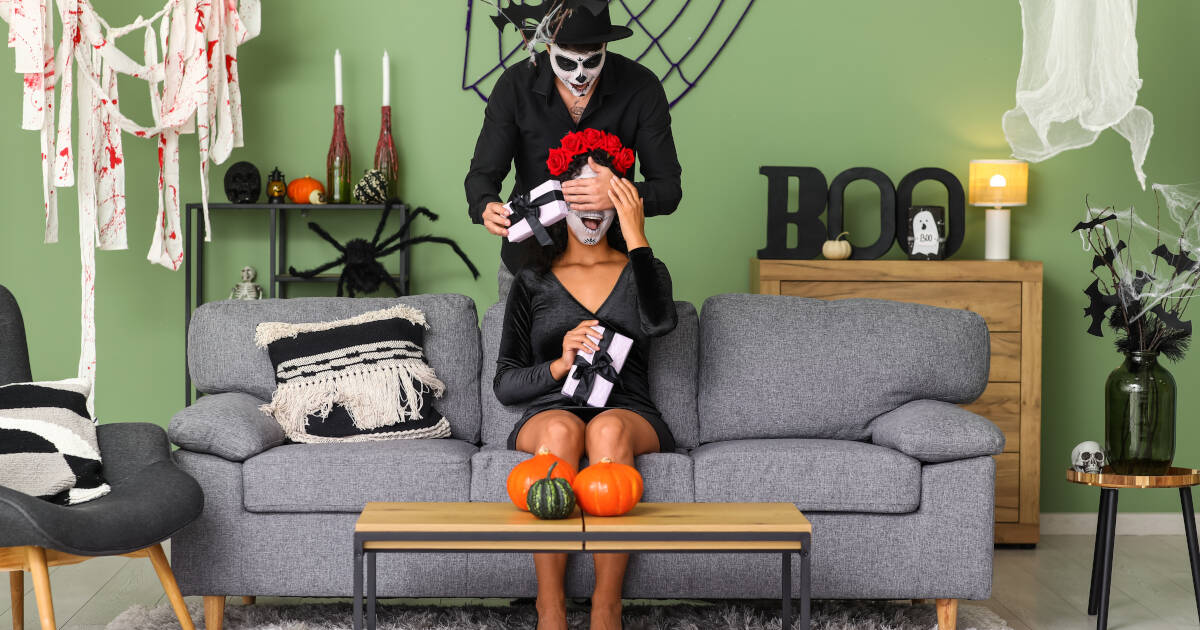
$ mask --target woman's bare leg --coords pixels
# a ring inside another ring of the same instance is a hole
[[[521,429],[517,436],[516,445],[518,450],[535,453],[543,446],[577,468],[584,448],[585,428],[583,421],[575,414],[562,410],[550,410],[533,415]],[[538,614],[538,630],[565,630],[567,626],[564,585],[567,553],[534,553],[533,556],[538,584],[537,606]]]
[[[596,463],[606,456],[616,462],[632,466],[636,455],[660,450],[658,436],[649,422],[635,412],[624,410],[611,410],[600,413],[587,424],[585,437],[589,462]],[[628,553],[593,553],[596,582],[592,600],[591,625],[592,630],[621,630],[621,599],[623,582],[628,560]]]

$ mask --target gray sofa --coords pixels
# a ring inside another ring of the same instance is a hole
[[[678,301],[679,326],[654,342],[650,373],[653,396],[680,447],[677,452],[640,455],[635,462],[645,479],[645,501],[783,501],[795,503],[814,524],[813,596],[817,598],[988,598],[992,574],[994,455],[1002,451],[1004,436],[992,423],[955,405],[975,400],[987,383],[990,341],[983,319],[971,312],[873,300],[824,301],[780,296],[732,294],[708,298],[699,317],[693,305]],[[392,304],[397,300],[321,298],[208,303],[194,312],[188,336],[188,360],[194,384],[207,394],[172,419],[169,431],[178,465],[199,480],[206,497],[203,515],[172,539],[173,567],[184,595],[350,596],[352,585],[351,531],[358,512],[367,501],[506,501],[504,477],[527,454],[505,450],[505,440],[521,410],[497,403],[491,388],[504,305],[490,307],[479,330],[474,302],[462,295],[418,295],[399,299],[427,313],[427,357],[448,388],[438,407],[452,423],[451,439],[320,445],[286,444],[277,423],[256,409],[274,390],[273,373],[266,354],[252,345],[257,322],[334,320]],[[632,556],[625,585],[627,597],[773,598],[779,587],[779,558],[768,554],[647,554]],[[384,555],[378,560],[380,596],[534,596],[537,588],[529,554]],[[586,598],[592,589],[591,559],[573,555],[568,564],[567,595]]]

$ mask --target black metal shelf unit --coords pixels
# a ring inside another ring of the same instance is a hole
[[[209,211],[267,211],[269,215],[269,269],[265,281],[269,298],[286,297],[284,287],[294,283],[310,282],[323,283],[337,283],[340,274],[321,274],[311,279],[278,272],[286,268],[285,261],[286,252],[285,241],[287,215],[292,211],[331,210],[354,210],[383,211],[383,204],[277,204],[259,203],[249,204],[209,203]],[[185,277],[185,404],[190,405],[192,400],[192,386],[186,358],[186,345],[187,333],[193,308],[204,303],[204,223],[200,218],[203,206],[199,203],[186,204],[185,219],[184,273]],[[405,248],[398,253],[399,272],[390,274],[406,295],[409,291],[409,249]],[[404,220],[408,218],[407,206],[393,206]]]

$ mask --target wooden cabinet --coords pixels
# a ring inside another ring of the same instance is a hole
[[[1042,263],[1029,261],[789,260],[751,260],[751,286],[753,292],[830,299],[853,298],[878,298],[971,310],[983,316],[991,336],[991,367],[988,386],[980,398],[966,408],[991,420],[1006,433],[1005,452],[996,456],[995,539],[997,543],[1035,544],[1039,537],[1039,515],[1042,312]]]

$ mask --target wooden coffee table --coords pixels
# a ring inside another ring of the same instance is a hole
[[[795,506],[789,503],[641,503],[623,517],[599,517],[584,515],[578,509],[566,520],[540,520],[508,503],[459,502],[455,503],[370,503],[363,509],[354,532],[354,630],[362,630],[364,623],[364,563],[365,559],[366,628],[376,629],[376,554],[381,553],[475,552],[510,553],[515,551],[580,553],[699,552],[726,553],[779,553],[782,558],[782,628],[791,628],[791,555],[800,554],[800,628],[809,628],[811,583],[811,524]]]

